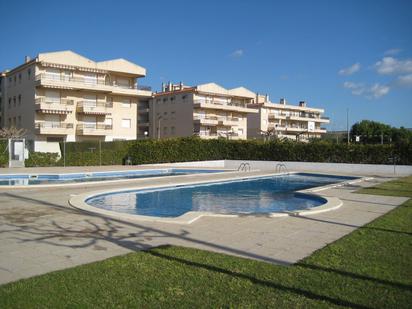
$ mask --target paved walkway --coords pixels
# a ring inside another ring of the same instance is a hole
[[[326,190],[321,194],[340,197],[344,203],[341,209],[308,217],[296,217],[268,218],[264,216],[250,216],[231,218],[204,217],[189,225],[142,222],[132,223],[87,214],[70,207],[67,202],[71,195],[107,188],[116,188],[116,186],[100,184],[99,186],[56,188],[33,188],[22,190],[0,190],[0,284],[82,264],[104,259],[129,252],[166,244],[178,245],[203,249],[280,264],[287,265],[295,262],[387,212],[404,202],[408,198],[364,195],[352,193],[362,186],[370,186],[389,179],[380,178],[339,188]],[[120,185],[123,187],[132,186],[132,182]]]

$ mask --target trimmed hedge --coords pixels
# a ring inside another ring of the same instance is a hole
[[[6,140],[0,140],[0,167],[3,167],[8,166],[9,156],[8,149],[7,151],[8,141]]]
[[[32,152],[29,154],[29,158],[25,160],[25,166],[28,167],[42,167],[57,166],[61,165],[59,160],[59,156],[58,153],[50,153],[36,152]]]
[[[124,164],[125,159],[130,156],[133,164],[142,164],[226,159],[243,160],[290,161],[315,162],[348,163],[381,164],[393,164],[394,154],[397,159],[397,164],[406,165],[412,165],[412,144],[388,145],[336,144],[325,141],[315,141],[308,143],[304,143],[292,141],[273,141],[267,142],[255,140],[237,141],[223,139],[209,140],[204,140],[194,137],[188,138],[176,138],[172,139],[106,142],[101,142],[101,158],[99,154],[99,144],[95,142],[82,142],[66,143],[66,165],[71,166],[96,165],[111,165]]]

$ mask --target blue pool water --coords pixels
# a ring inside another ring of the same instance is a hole
[[[131,179],[155,177],[191,174],[224,172],[224,170],[189,169],[151,169],[149,170],[117,171],[109,172],[78,173],[62,174],[37,174],[33,175],[25,174],[8,174],[0,175],[0,186],[10,186],[33,185],[69,183],[75,183],[90,182],[112,180]]]
[[[190,211],[200,211],[227,214],[232,213],[268,213],[306,209],[324,204],[325,200],[319,197],[315,197],[297,193],[294,191],[355,179],[354,177],[330,176],[300,173],[287,175],[230,181],[226,182],[163,188],[147,190],[128,191],[104,194],[89,198],[86,203],[92,206],[107,210],[124,213],[160,217],[176,217]]]

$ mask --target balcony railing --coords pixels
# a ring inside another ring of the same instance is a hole
[[[64,99],[58,99],[43,97],[39,97],[41,98],[36,98],[35,101],[36,104],[43,104],[58,105],[69,106],[73,106],[74,104],[74,100]]]
[[[35,128],[38,129],[43,129],[41,128],[50,129],[71,129],[73,128],[73,124],[72,123],[54,122],[37,122],[39,123],[35,123]]]
[[[151,86],[139,85],[135,83],[131,83],[128,85],[122,84],[118,84],[114,81],[109,81],[101,80],[97,78],[80,77],[64,76],[45,73],[41,73],[35,76],[35,80],[38,81],[43,80],[55,82],[72,83],[93,87],[102,86],[107,86],[125,89],[131,89],[145,91],[151,91]]]
[[[76,134],[81,135],[85,135],[104,136],[110,134],[112,129],[112,125],[100,124],[89,124],[85,123],[87,124],[78,124],[76,127]]]
[[[81,101],[77,103],[77,112],[81,113],[90,114],[110,114],[110,110],[113,106],[112,102],[95,102],[85,101]]]
[[[247,108],[247,104],[240,103],[234,102],[224,102],[216,101],[198,100],[194,100],[194,104],[212,104],[218,106],[225,106],[236,107]]]

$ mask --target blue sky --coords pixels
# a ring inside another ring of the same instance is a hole
[[[260,93],[268,93],[273,102],[283,97],[293,104],[305,99],[310,106],[324,107],[332,121],[328,129],[346,129],[346,109],[349,109],[350,123],[364,119],[381,121],[396,126],[412,127],[412,1],[332,1],[179,1],[40,1],[0,1],[3,30],[0,48],[0,71],[22,63],[25,55],[35,56],[40,52],[70,49],[94,60],[103,60],[122,57],[147,68],[148,76],[140,82],[159,90],[161,82],[174,81],[191,85],[214,81],[225,87],[243,86]]]

